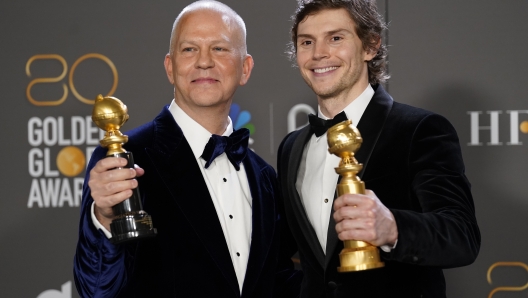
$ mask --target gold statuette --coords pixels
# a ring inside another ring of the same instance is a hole
[[[339,166],[335,169],[337,174],[341,175],[341,180],[337,187],[337,195],[340,196],[344,194],[365,194],[365,185],[356,174],[362,169],[363,165],[359,163],[354,156],[356,151],[361,147],[362,139],[360,133],[352,124],[352,120],[347,120],[333,126],[327,131],[328,149],[330,153],[339,156],[341,159]],[[338,272],[344,272],[359,271],[383,267],[384,263],[380,260],[379,249],[367,242],[354,240],[344,240],[344,247],[339,256],[341,265],[338,269]]]
[[[114,97],[98,95],[95,101],[92,114],[92,119],[97,126],[106,132],[104,138],[100,141],[101,147],[108,148],[107,157],[121,157],[128,160],[126,168],[134,168],[134,161],[132,153],[125,150],[122,146],[128,141],[128,137],[122,134],[119,130],[129,117],[126,106],[118,99]],[[153,226],[151,217],[143,209],[140,195],[139,187],[134,189],[131,197],[112,207],[115,217],[110,226],[112,235],[111,242],[115,244],[156,236],[157,230]]]

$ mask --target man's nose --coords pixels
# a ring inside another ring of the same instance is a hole
[[[313,58],[314,60],[318,60],[326,58],[329,56],[329,46],[324,43],[319,42],[314,45],[313,52]]]
[[[205,69],[214,67],[214,61],[212,58],[212,53],[208,50],[201,50],[199,54],[198,58],[196,62],[196,67],[199,68]]]

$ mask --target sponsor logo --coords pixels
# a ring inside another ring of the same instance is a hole
[[[470,117],[470,142],[466,144],[469,146],[500,146],[504,145],[511,146],[523,145],[519,133],[528,134],[528,110],[508,110],[504,112],[499,110],[495,110],[493,111],[468,111],[467,113]],[[509,139],[505,142],[500,136],[499,126],[501,117],[505,118],[509,118]],[[482,142],[482,138],[490,141],[487,142]],[[482,125],[482,123],[490,123],[488,125]],[[487,137],[488,134],[485,132],[489,132],[489,139]],[[489,118],[489,122],[484,119]],[[523,118],[527,120],[522,121]]]
[[[528,265],[522,262],[496,262],[489,267],[487,274],[487,280],[490,285],[493,285],[492,278],[492,271],[498,270],[500,272],[496,274],[496,277],[499,277],[500,274],[508,279],[512,279],[512,273],[516,273],[521,272],[517,269],[510,269],[515,267],[524,269],[526,271],[523,275],[528,272]],[[523,291],[528,289],[528,282],[523,285],[518,285],[510,286],[512,285],[504,286],[500,286],[495,288],[489,293],[488,298],[492,298],[497,292],[516,292]]]
[[[69,281],[62,285],[61,290],[50,289],[42,292],[42,293],[37,296],[37,298],[71,298],[72,296],[72,283],[73,282]]]
[[[255,132],[255,126],[251,123],[250,122],[251,118],[251,114],[248,111],[244,110],[242,111],[239,105],[235,103],[234,102],[231,106],[230,110],[229,115],[233,123],[233,130],[237,130],[241,128],[247,128],[250,132],[250,136],[252,136]],[[250,146],[254,144],[254,140],[250,137],[249,140],[249,144]]]
[[[79,207],[81,198],[84,173],[88,159],[105,134],[93,122],[90,115],[72,115],[70,116],[36,116],[30,117],[27,123],[28,143],[31,147],[28,153],[28,173],[32,179],[28,195],[27,208],[46,208]],[[62,56],[55,54],[36,55],[30,58],[26,64],[26,75],[31,79],[26,89],[27,100],[32,104],[41,108],[40,111],[49,111],[57,115],[57,108],[65,102],[70,93],[80,102],[87,105],[85,110],[90,111],[95,99],[89,99],[80,94],[75,87],[74,80],[74,73],[80,63],[89,63],[84,61],[100,60],[110,67],[113,77],[113,81],[108,96],[112,95],[116,91],[118,80],[117,70],[111,60],[103,55],[95,53],[89,53],[78,58],[69,69],[66,61]],[[53,72],[46,63],[58,63],[62,68],[62,73],[58,76],[33,78],[31,68],[38,74]],[[45,92],[46,88],[42,89],[43,84],[49,84],[62,86],[62,95],[55,99]],[[63,82],[68,74],[67,84]]]
[[[303,119],[306,119],[304,124],[300,125],[297,124],[297,119],[298,114],[303,114],[307,115],[312,114],[317,114],[312,107],[306,104],[302,103],[303,104],[297,104],[291,108],[289,112],[288,111],[287,121],[287,125],[288,133],[292,132],[305,126],[308,125],[308,117],[304,117]]]

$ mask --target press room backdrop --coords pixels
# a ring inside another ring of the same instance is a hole
[[[0,297],[78,298],[73,282],[72,263],[77,236],[81,186],[86,162],[101,136],[91,121],[92,101],[98,93],[119,97],[129,108],[130,120],[122,130],[128,130],[153,118],[172,98],[172,89],[165,75],[163,60],[168,50],[172,23],[179,11],[191,1],[37,1],[20,0],[0,2],[0,94],[1,98],[0,211]],[[445,270],[449,297],[526,297],[528,284],[527,198],[528,140],[527,60],[528,2],[519,0],[497,1],[415,1],[379,1],[380,10],[391,25],[385,40],[390,49],[389,64],[392,78],[386,86],[395,100],[438,112],[450,119],[458,131],[469,178],[472,183],[477,215],[482,234],[482,248],[477,261],[468,267]],[[289,17],[296,5],[295,0],[226,0],[246,21],[248,32],[248,48],[256,63],[250,82],[236,92],[232,117],[237,127],[244,126],[251,128],[252,148],[274,166],[277,147],[287,132],[306,123],[306,113],[316,108],[316,99],[283,53],[289,38]]]

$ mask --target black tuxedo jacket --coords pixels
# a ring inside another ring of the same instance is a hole
[[[397,246],[389,253],[382,252],[382,258],[385,263],[385,268],[349,273],[339,273],[335,270],[339,265],[339,255],[344,243],[337,238],[334,219],[330,219],[325,256],[314,231],[308,219],[295,185],[303,151],[313,132],[309,126],[289,134],[283,141],[279,149],[278,164],[279,182],[283,197],[287,219],[297,244],[304,275],[300,297],[445,297],[445,284],[442,269],[466,265],[474,262],[480,247],[480,235],[474,212],[474,206],[469,183],[466,178],[458,138],[454,129],[445,118],[424,110],[394,102],[381,86],[374,86],[375,92],[357,127],[363,137],[363,143],[356,155],[357,160],[364,165],[360,174],[368,189],[373,190],[384,205],[390,209],[396,220],[399,234]]]
[[[294,274],[290,253],[279,249],[280,227],[281,222],[277,197],[276,174],[272,167],[250,150],[243,162],[249,183],[252,197],[252,231],[250,252],[245,279],[241,293],[221,226],[205,182],[190,147],[166,106],[156,119],[128,133],[129,140],[124,147],[134,154],[135,163],[145,169],[145,175],[138,179],[144,210],[152,216],[153,223],[158,232],[156,237],[131,244],[113,245],[92,223],[90,210],[93,200],[88,186],[89,172],[96,162],[106,156],[106,149],[99,147],[94,151],[88,167],[83,193],[79,239],[75,256],[74,275],[77,288],[82,297],[273,297],[290,297],[289,289],[295,292],[295,284],[300,285],[300,276]]]

